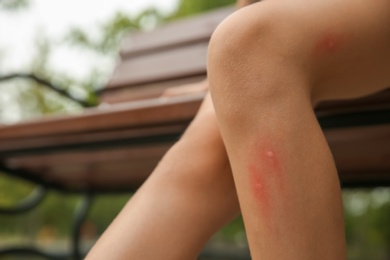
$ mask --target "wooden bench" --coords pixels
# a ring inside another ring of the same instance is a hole
[[[219,22],[234,10],[232,8],[226,8],[164,26],[152,32],[138,33],[129,36],[124,42],[121,53],[121,58],[106,89],[101,92],[102,102],[110,105],[88,110],[81,114],[74,116],[58,116],[0,127],[0,170],[47,186],[69,191],[116,191],[135,190],[149,175],[162,156],[182,133],[195,114],[203,98],[203,94],[182,97],[160,98],[161,94],[166,88],[199,81],[206,77],[206,60],[207,46],[212,32]],[[316,110],[319,120],[324,128],[338,167],[343,184],[349,186],[390,185],[390,91],[385,91],[379,94],[359,100],[321,103]]]
[[[101,93],[102,107],[87,109],[83,114],[68,116],[56,116],[0,127],[0,171],[41,185],[45,188],[52,188],[67,192],[80,192],[84,193],[134,191],[144,182],[163,155],[180,136],[196,113],[204,97],[204,93],[166,98],[160,97],[165,89],[199,81],[206,79],[206,57],[208,42],[214,29],[224,17],[233,12],[233,8],[225,8],[192,18],[166,25],[151,32],[132,34],[125,40],[120,54],[121,58],[107,86]],[[341,180],[344,186],[379,186],[390,185],[390,91],[385,91],[376,95],[353,101],[326,102],[316,107],[316,114],[322,126],[335,158]],[[73,245],[70,255],[75,259],[81,259],[80,244],[80,227],[91,201],[88,194],[74,220]],[[38,255],[43,255],[60,260],[34,248],[0,249],[0,254],[10,252],[27,252]],[[24,206],[9,211],[20,212],[29,208]],[[43,195],[39,192],[34,201],[39,201]]]

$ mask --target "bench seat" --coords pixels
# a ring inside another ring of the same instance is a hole
[[[107,191],[134,190],[146,179],[166,151],[177,140],[193,117],[200,105],[203,95],[153,99],[114,105],[105,109],[93,109],[77,116],[57,117],[0,127],[0,168],[34,181],[61,189],[76,191],[81,190]],[[366,115],[360,110],[349,110],[343,102],[343,110],[335,110],[335,104],[324,104],[322,110],[317,110],[320,122],[325,125],[325,134],[334,155],[344,185],[388,185],[390,181],[390,124],[372,124],[356,126],[354,116],[360,117],[360,121],[370,120],[377,111],[366,110]]]

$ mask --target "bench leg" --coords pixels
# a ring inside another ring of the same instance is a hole
[[[39,186],[33,190],[29,196],[28,196],[16,205],[11,207],[5,208],[0,208],[0,214],[9,215],[17,214],[21,214],[29,211],[33,209],[39,205],[45,198],[47,194],[47,190],[44,186]]]
[[[87,217],[88,213],[93,201],[93,195],[88,193],[83,196],[83,197],[77,206],[75,210],[73,222],[72,227],[72,237],[71,235],[72,241],[72,251],[73,259],[75,260],[79,260],[83,259],[84,255],[82,251],[81,240],[81,236],[80,238],[82,225],[83,224]]]
[[[76,260],[83,259],[85,252],[82,251],[81,244],[81,227],[87,216],[90,208],[93,202],[93,195],[89,193],[85,193],[76,207],[74,212],[74,216],[72,225],[71,246],[71,250],[66,252],[51,252],[43,250],[33,246],[13,246],[0,248],[0,256],[6,256],[11,255],[18,256],[38,256],[47,259],[53,260],[72,259]],[[42,203],[49,193],[49,188],[43,186],[39,186],[33,190],[30,195],[14,206],[0,208],[0,214],[7,215],[14,215],[23,214],[38,207]],[[1,170],[10,174],[14,171],[12,170],[0,165]]]

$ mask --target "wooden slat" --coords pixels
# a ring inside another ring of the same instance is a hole
[[[121,189],[138,188],[146,179],[151,173],[160,159],[160,157],[146,157],[136,160],[105,161],[97,162],[90,164],[81,163],[77,164],[55,165],[47,166],[49,165],[34,166],[28,168],[29,172],[36,177],[44,180],[47,182],[68,187],[73,190],[84,190],[87,188],[94,187],[102,190],[106,190],[112,187],[116,190]]]
[[[97,131],[102,131],[112,129],[149,126],[151,125],[155,126],[175,122],[187,122],[192,119],[199,107],[204,95],[197,95],[181,97],[163,98],[114,105],[109,108],[111,109],[92,110],[76,116],[64,116],[52,118],[48,118],[37,121],[26,122],[13,125],[0,127],[0,140],[23,138],[29,138],[56,135],[59,139],[62,135],[67,134]]]
[[[105,88],[101,93],[100,98],[101,102],[112,104],[119,103],[127,102],[145,99],[156,98],[160,97],[165,90],[169,88],[179,87],[183,85],[188,84],[199,82],[204,80],[207,76],[202,76],[188,77],[180,79],[176,79],[162,82],[147,84],[142,84],[133,86],[130,88]]]
[[[324,131],[334,156],[339,171],[344,175],[350,174],[354,175],[374,173],[382,173],[390,176],[390,124],[386,125],[383,125],[367,127],[359,127],[343,129],[336,129]]]
[[[146,179],[151,173],[157,162],[156,160],[152,163],[148,163],[148,167],[142,166],[131,166],[125,167],[122,165],[117,165],[108,172],[107,169],[90,167],[89,169],[82,168],[76,169],[71,173],[58,168],[46,171],[46,172],[41,169],[36,169],[36,174],[40,173],[39,177],[47,182],[64,186],[73,191],[87,190],[114,190],[116,191],[126,189],[126,190],[138,188]]]
[[[152,109],[149,106],[145,111],[138,106],[132,107],[124,111],[118,109],[118,105],[114,106],[113,109],[106,113],[100,113],[98,110],[91,114],[92,118],[87,115],[39,121],[0,128],[0,141],[1,139],[0,154],[3,157],[9,157],[15,154],[32,153],[31,149],[42,149],[38,152],[46,152],[42,148],[57,149],[63,147],[67,150],[78,148],[69,146],[84,146],[92,144],[117,141],[114,146],[118,146],[118,141],[122,141],[137,138],[167,134],[179,134],[184,131],[185,127],[195,114],[201,102],[200,96],[198,99],[190,98],[183,102],[182,98],[176,99],[176,102],[171,102],[161,103],[159,98],[154,101],[160,104]],[[170,110],[181,111],[186,102],[192,103],[189,110],[185,112],[185,117],[180,113],[174,113],[170,114]],[[89,120],[89,124],[83,125],[78,122],[84,122]],[[104,123],[110,121],[109,127]],[[66,125],[67,129],[58,127]],[[140,115],[146,116],[140,119]],[[168,104],[169,109],[165,108]],[[122,113],[117,114],[118,111]]]
[[[173,48],[177,46],[201,40],[208,40],[219,23],[226,17],[234,11],[234,7],[227,7],[190,18],[165,25],[155,29],[151,32],[141,32],[132,34],[124,40],[121,50],[122,57],[133,56],[140,53],[155,51],[169,47]]]
[[[325,130],[325,134],[335,158],[341,172],[345,173],[357,171],[369,171],[374,169],[380,171],[390,170],[390,125],[385,125],[366,127],[338,129]],[[76,152],[59,154],[41,155],[7,159],[7,165],[14,167],[29,167],[60,166],[70,164],[88,164],[126,160],[136,160],[149,157],[161,157],[170,145],[161,145],[142,147],[117,149],[113,150],[105,150],[85,152]]]
[[[193,95],[193,96],[162,98],[141,101],[124,104],[117,104],[105,109],[92,110],[76,116],[66,116],[50,118],[28,122],[21,123],[14,125],[0,127],[0,140],[4,140],[16,138],[29,138],[41,136],[60,135],[85,132],[110,130],[121,128],[139,127],[151,125],[165,124],[171,122],[186,122],[194,116],[202,100],[203,95]],[[315,112],[330,115],[326,111],[326,105],[321,109],[319,109]],[[337,110],[334,105],[330,110],[333,114],[337,114]],[[368,102],[373,102],[375,97],[371,97]],[[358,107],[354,107],[353,111],[359,111]],[[364,98],[359,103],[363,106]],[[389,104],[386,100],[382,105]],[[343,107],[349,107],[344,104]]]
[[[5,160],[8,166],[14,168],[29,168],[62,167],[71,164],[82,164],[89,165],[98,163],[137,160],[144,158],[161,158],[172,144],[155,144],[153,145],[134,147],[130,147],[111,149],[80,151],[65,152],[58,154],[55,153],[51,154],[46,154],[34,155],[11,158]]]
[[[5,160],[8,166],[14,168],[26,168],[36,172],[37,176],[46,180],[63,184],[70,187],[81,189],[89,188],[102,189],[109,189],[114,187],[118,189],[134,188],[141,184],[150,174],[159,160],[170,145],[160,145],[147,147],[127,148],[105,151],[91,151],[90,154],[84,152],[49,155],[41,155],[9,159]],[[380,180],[390,180],[390,125],[382,125],[379,126],[326,130],[325,135],[331,147],[341,179],[349,183]]]
[[[382,91],[365,97],[354,99],[349,100],[327,101],[321,103],[316,107],[316,111],[318,116],[324,116],[333,114],[338,113],[345,113],[357,111],[367,111],[375,109],[384,109],[390,107],[390,88]]]
[[[118,141],[154,136],[165,134],[174,134],[184,132],[188,122],[186,123],[176,124],[167,126],[163,126],[132,129],[112,130],[101,132],[93,132],[67,135],[63,135],[59,138],[58,136],[52,135],[40,137],[3,140],[1,142],[0,153],[9,153],[14,151],[18,151],[23,154],[24,150],[32,149],[53,148],[74,145],[80,146],[81,145],[85,146],[89,144],[93,144],[101,142]]]
[[[206,73],[206,59],[208,46],[208,42],[185,46],[147,55],[136,57],[122,61],[116,68],[111,79],[107,84],[107,88],[111,88],[129,86],[138,84],[142,84],[180,78],[207,74]]]
[[[92,165],[82,164],[69,165],[61,167],[52,167],[50,170],[50,178],[55,179],[61,179],[65,181],[71,181],[84,182],[86,183],[104,178],[105,180],[114,179],[117,183],[121,182],[122,176],[127,175],[127,179],[137,180],[142,183],[155,167],[158,161],[155,157],[151,159],[146,157],[138,160],[137,162],[133,161],[123,161],[96,163]]]

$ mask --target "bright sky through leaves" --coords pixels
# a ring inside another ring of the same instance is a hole
[[[103,1],[85,0],[31,0],[28,9],[13,12],[5,11],[0,11],[0,67],[1,73],[13,71],[22,71],[26,69],[32,57],[37,36],[44,36],[51,40],[58,40],[66,34],[71,27],[80,27],[84,29],[91,29],[96,28],[96,25],[105,21],[119,11],[130,14],[135,14],[151,6],[155,6],[164,13],[168,13],[174,9],[177,0],[107,0]],[[88,56],[83,56],[83,53],[71,52],[65,49],[60,49],[55,52],[51,65],[58,69],[63,70],[69,73],[74,73],[81,77],[85,74],[94,63]]]

